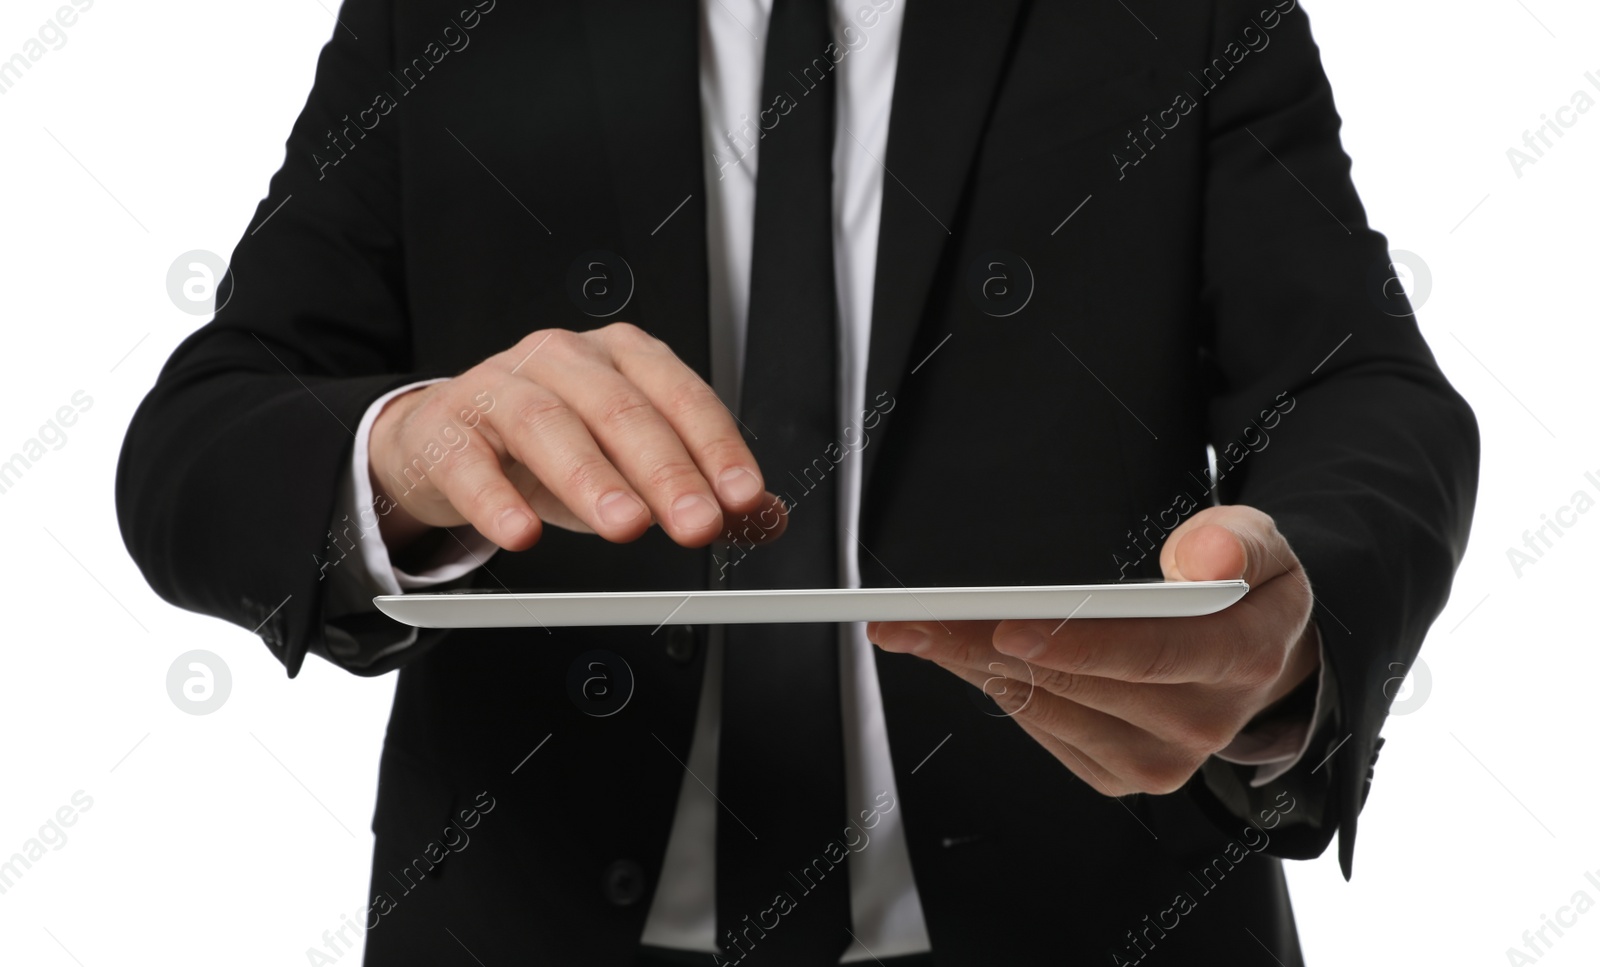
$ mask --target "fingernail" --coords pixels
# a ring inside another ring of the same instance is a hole
[[[502,536],[506,538],[516,538],[526,531],[532,522],[528,514],[518,508],[507,508],[498,515],[496,522],[496,526]]]
[[[995,642],[997,650],[1027,660],[1035,659],[1043,653],[1047,646],[1047,638],[1037,631],[1025,630],[1009,634]]]
[[[732,467],[723,471],[718,478],[718,486],[724,499],[734,502],[745,502],[757,496],[761,490],[761,482],[754,473],[743,467]]]
[[[708,499],[698,494],[689,494],[681,497],[672,504],[671,511],[674,522],[677,526],[686,530],[701,530],[722,520],[721,510]]]
[[[644,505],[636,498],[624,491],[616,490],[601,497],[596,506],[598,516],[606,524],[619,527],[635,521],[645,510]]]

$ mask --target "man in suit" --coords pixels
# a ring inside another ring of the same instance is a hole
[[[173,603],[255,629],[293,676],[309,651],[362,676],[400,671],[380,772],[371,899],[361,919],[369,963],[972,964],[1302,962],[1280,860],[1318,856],[1335,837],[1347,877],[1395,669],[1412,662],[1463,551],[1476,484],[1477,428],[1392,289],[1384,237],[1367,228],[1305,13],[1291,0],[1085,4],[935,0],[570,0],[347,0],[279,170],[218,291],[222,312],[177,349],[129,429],[117,482],[124,539],[155,589]],[[1226,612],[1195,619],[540,629],[416,632],[374,612],[371,595],[421,587],[680,590],[812,586],[910,587],[1105,582],[1245,577],[1251,592]],[[307,958],[334,960],[355,941],[343,932]]]

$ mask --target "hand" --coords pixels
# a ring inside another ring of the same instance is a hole
[[[634,541],[656,522],[681,546],[704,546],[753,513],[771,524],[741,529],[740,537],[758,543],[781,535],[787,518],[783,503],[770,492],[730,413],[712,389],[662,342],[626,322],[591,331],[542,330],[450,380],[413,390],[390,401],[374,420],[369,445],[369,465],[374,491],[397,505],[381,517],[381,534],[392,550],[399,550],[430,528],[470,524],[503,549],[522,550],[538,542],[544,522],[618,542]]]
[[[1311,616],[1312,596],[1300,563],[1268,515],[1248,506],[1207,507],[1173,530],[1164,543],[1159,558],[1166,580],[1245,579],[1252,589],[1238,602],[1217,614],[1186,618],[868,623],[867,638],[889,651],[907,651],[937,663],[988,693],[1007,714],[1073,772],[1103,794],[1168,793],[1181,787],[1208,757],[1226,747],[1250,719],[1302,683],[1320,665],[1319,642]]]

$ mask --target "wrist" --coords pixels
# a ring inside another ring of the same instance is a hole
[[[1321,635],[1314,618],[1308,617],[1306,625],[1285,662],[1283,672],[1268,694],[1267,699],[1259,715],[1271,712],[1286,704],[1291,697],[1305,692],[1308,683],[1314,681],[1321,664]]]
[[[411,483],[404,474],[406,468],[396,463],[393,455],[398,449],[397,436],[418,396],[425,391],[425,387],[403,394],[389,401],[379,413],[371,428],[368,444],[367,473],[376,504],[388,510],[380,515],[380,536],[396,563],[417,545],[431,543],[423,539],[434,527],[418,518],[408,506],[412,493],[420,483]]]

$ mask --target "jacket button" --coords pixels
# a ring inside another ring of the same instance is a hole
[[[671,626],[668,633],[665,648],[667,656],[672,660],[680,664],[687,664],[693,660],[696,652],[696,633],[693,626],[685,625]]]
[[[616,906],[623,907],[630,906],[641,898],[645,891],[644,875],[639,865],[632,860],[616,860],[608,866],[603,876],[603,889],[608,901]]]

